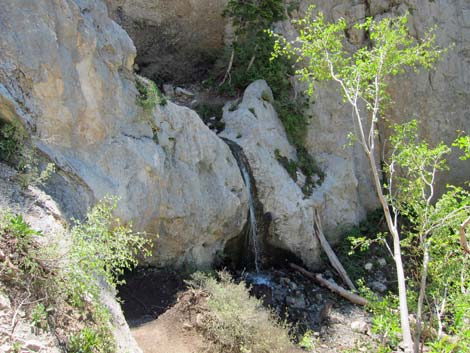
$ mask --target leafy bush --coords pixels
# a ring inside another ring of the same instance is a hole
[[[261,301],[251,296],[248,291],[244,282],[235,283],[227,272],[218,272],[219,280],[201,273],[194,274],[192,279],[189,283],[193,288],[202,290],[207,293],[207,312],[203,321],[203,329],[205,334],[214,344],[213,351],[231,353],[279,353],[292,351],[293,345],[290,341],[289,328],[285,323],[281,323],[273,313],[264,308]]]
[[[45,328],[45,319],[49,321],[49,327],[54,330],[60,342],[65,345],[69,352],[78,353],[113,353],[115,349],[109,321],[110,317],[107,308],[101,304],[100,297],[101,288],[98,283],[101,279],[110,287],[115,289],[117,284],[122,282],[119,278],[124,270],[134,267],[137,263],[136,256],[138,252],[148,254],[146,247],[149,243],[141,235],[133,233],[130,227],[113,218],[112,213],[116,206],[116,198],[106,198],[90,210],[84,222],[77,222],[70,231],[71,241],[65,260],[61,261],[63,255],[58,253],[54,247],[40,243],[39,239],[44,235],[30,228],[21,215],[4,214],[0,219],[0,253],[3,262],[0,268],[0,280],[9,283],[20,292],[32,293],[40,303],[32,309],[30,318],[35,327]],[[55,308],[52,312],[47,312],[49,307]]]
[[[149,252],[146,246],[150,243],[140,234],[134,233],[129,226],[121,224],[120,219],[114,219],[112,212],[117,208],[117,199],[112,197],[106,197],[89,211],[84,222],[75,221],[75,225],[71,231],[72,244],[68,256],[69,264],[65,269],[65,275],[67,279],[67,290],[74,305],[80,305],[83,300],[83,293],[87,293],[95,299],[99,297],[99,288],[95,278],[103,279],[109,287],[115,289],[118,284],[122,284],[120,277],[126,269],[132,268],[137,265],[136,254],[141,253],[148,256]]]
[[[0,121],[0,159],[13,166],[19,172],[18,179],[21,186],[26,187],[30,185],[35,186],[42,185],[55,171],[55,165],[49,162],[42,170],[39,166],[39,157],[36,151],[28,140],[26,132],[20,125],[13,123],[5,123]]]

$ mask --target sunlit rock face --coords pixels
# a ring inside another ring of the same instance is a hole
[[[192,82],[203,78],[223,49],[227,20],[222,16],[227,0],[175,0],[171,1],[153,0],[107,0],[111,17],[127,31],[137,47],[138,54],[136,60],[142,75],[163,82],[169,81],[176,82]]]
[[[0,28],[2,34],[0,41],[0,118],[17,122],[27,127],[40,150],[56,163],[62,173],[52,179],[50,189],[70,216],[82,216],[87,207],[106,195],[117,195],[120,199],[117,216],[128,222],[132,222],[137,230],[147,231],[155,242],[154,255],[147,261],[156,265],[193,265],[197,267],[210,265],[222,250],[226,241],[239,234],[246,220],[247,196],[239,169],[228,147],[203,124],[195,112],[171,103],[146,112],[138,105],[133,64],[136,51],[130,38],[122,28],[108,17],[107,6],[101,1],[64,0],[55,2],[43,0],[24,0],[22,6],[10,1],[1,1]]]

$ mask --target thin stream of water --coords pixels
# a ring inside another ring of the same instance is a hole
[[[257,231],[257,227],[255,203],[255,196],[251,181],[248,162],[240,146],[233,141],[228,139],[222,138],[230,148],[236,160],[239,167],[246,187],[248,191],[249,199],[249,213],[248,236],[248,244],[254,256],[254,262],[256,273],[260,273],[260,246]]]
[[[253,197],[251,187],[250,176],[246,167],[245,163],[241,159],[241,170],[243,178],[249,194],[249,220],[250,222],[248,231],[249,233],[249,241],[254,253],[254,257],[255,269],[258,274],[260,271],[259,246],[257,234],[257,227],[255,210]]]

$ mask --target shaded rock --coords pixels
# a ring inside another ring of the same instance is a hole
[[[287,305],[295,309],[305,309],[307,305],[306,302],[304,295],[301,293],[299,293],[294,296],[293,296],[290,295],[286,297],[286,305]]]
[[[374,282],[370,283],[370,286],[372,290],[377,292],[382,293],[386,292],[388,288],[387,287],[384,283],[377,281],[372,281]]]
[[[386,259],[382,258],[379,258],[378,257],[377,262],[380,267],[384,267],[388,264],[387,263]]]
[[[227,0],[183,0],[165,1],[143,0],[106,0],[110,14],[117,22],[125,28],[136,45],[138,52],[137,61],[144,76],[166,81],[187,82],[202,78],[214,62],[219,50],[223,48],[225,29],[228,20],[222,16]]]
[[[175,94],[182,96],[185,96],[190,98],[195,96],[195,94],[193,92],[181,87],[177,87],[175,90]]]

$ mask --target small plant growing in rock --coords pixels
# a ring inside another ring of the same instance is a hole
[[[52,163],[46,163],[42,169],[39,164],[39,156],[37,152],[31,145],[31,141],[28,141],[28,137],[25,129],[16,123],[5,123],[0,121],[0,159],[13,166],[19,173],[17,177],[21,186],[25,188],[29,186],[39,186],[44,184],[55,171],[55,165]]]
[[[144,110],[148,111],[152,111],[157,105],[164,106],[167,104],[166,98],[161,92],[155,83],[151,80],[144,78],[140,76],[136,75],[136,87],[138,91],[137,102]]]
[[[31,318],[33,326],[37,334],[40,330],[44,330],[46,329],[48,325],[47,323],[48,313],[44,304],[42,303],[38,303],[33,309],[31,312]]]

